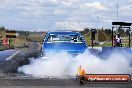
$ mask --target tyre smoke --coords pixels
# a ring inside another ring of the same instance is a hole
[[[65,52],[53,53],[48,53],[44,56],[46,57],[41,57],[36,59],[32,58],[29,65],[25,65],[21,67],[19,67],[18,71],[30,75],[38,77],[42,77],[53,76],[57,77],[70,76],[75,76],[77,72],[77,69],[81,64],[84,69],[85,69],[88,74],[122,74],[120,73],[126,74],[130,73],[130,68],[129,66],[130,62],[128,58],[129,58],[129,56],[126,52],[126,55],[123,51],[123,54],[122,54],[118,52],[114,52],[109,56],[105,59],[103,59],[94,55],[93,55],[88,51],[86,50],[85,52],[74,57],[71,55]]]

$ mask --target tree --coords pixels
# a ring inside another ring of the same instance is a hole
[[[106,34],[105,34],[104,30],[98,30],[98,36],[99,34],[98,40],[101,42],[103,42],[107,40]]]
[[[127,37],[128,35],[129,37],[130,30],[131,29],[127,29],[125,33]]]
[[[111,29],[105,29],[104,31],[107,37],[107,40],[111,40],[111,36],[112,32]]]
[[[110,35],[111,35],[112,32],[111,29],[106,29],[104,30],[105,34]]]
[[[3,30],[1,31],[5,30],[5,27],[0,27],[0,30]]]
[[[123,38],[125,35],[125,31],[122,29],[117,29],[117,32],[120,33],[120,34]]]
[[[83,34],[86,34],[90,31],[89,28],[85,28],[83,32]]]

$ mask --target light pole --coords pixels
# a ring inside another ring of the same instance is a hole
[[[119,4],[117,2],[117,22],[119,19]]]

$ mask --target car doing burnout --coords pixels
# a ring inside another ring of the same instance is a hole
[[[51,52],[66,52],[76,54],[84,52],[86,50],[87,46],[83,37],[79,32],[70,32],[72,31],[68,32],[64,32],[64,31],[62,32],[47,32],[43,41],[42,46],[42,53]]]

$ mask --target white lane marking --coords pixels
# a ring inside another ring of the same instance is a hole
[[[9,59],[13,58],[13,56],[14,56],[20,52],[21,51],[17,51],[17,52],[7,58],[6,60],[11,60]]]
[[[41,48],[41,45],[38,41],[37,43]]]
[[[41,46],[42,46],[38,41],[37,43],[39,46],[38,50],[41,50]]]

